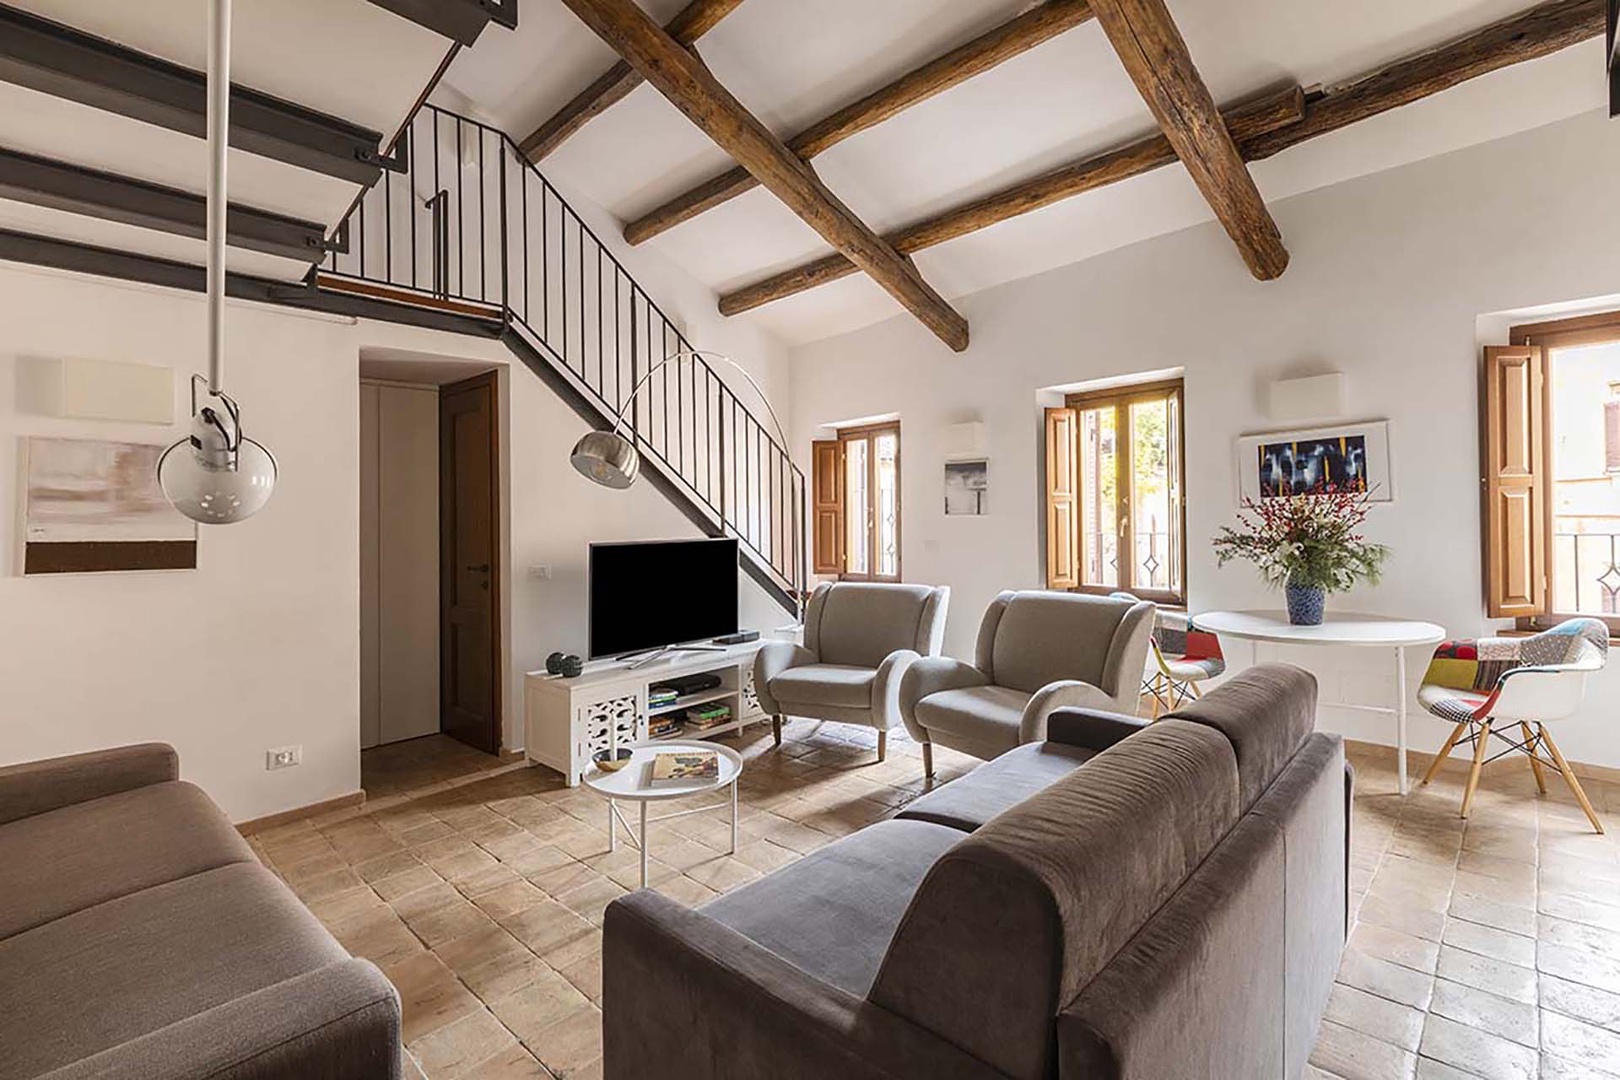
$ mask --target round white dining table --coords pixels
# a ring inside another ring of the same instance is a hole
[[[1328,612],[1319,626],[1292,625],[1283,611],[1217,611],[1198,614],[1195,621],[1200,628],[1214,633],[1222,639],[1241,639],[1250,642],[1250,663],[1258,662],[1259,644],[1268,643],[1296,646],[1365,647],[1388,649],[1393,652],[1396,677],[1396,699],[1393,707],[1340,703],[1333,703],[1337,707],[1392,714],[1396,726],[1399,790],[1404,795],[1408,790],[1407,757],[1407,727],[1408,697],[1405,652],[1408,647],[1432,646],[1446,639],[1445,629],[1434,623],[1363,614]]]

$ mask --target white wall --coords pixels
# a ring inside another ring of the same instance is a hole
[[[1490,312],[1615,293],[1620,287],[1620,223],[1612,198],[1620,168],[1620,129],[1594,114],[1276,203],[1272,206],[1293,257],[1286,275],[1267,285],[1250,279],[1223,231],[1213,224],[1183,231],[962,299],[974,340],[966,354],[951,354],[908,316],[803,348],[794,353],[792,395],[796,447],[805,448],[817,424],[896,411],[903,429],[903,567],[906,579],[953,586],[947,651],[970,658],[978,617],[997,590],[1042,585],[1039,387],[1176,366],[1186,370],[1189,582],[1192,610],[1277,605],[1246,565],[1218,569],[1206,542],[1235,510],[1234,437],[1279,426],[1264,414],[1266,384],[1275,378],[1337,370],[1348,373],[1349,418],[1389,417],[1397,502],[1374,510],[1367,531],[1395,549],[1383,585],[1329,600],[1333,607],[1431,619],[1461,637],[1487,631],[1480,597],[1476,318]],[[984,421],[990,460],[990,515],[944,518],[941,507],[945,428],[971,418]],[[1611,724],[1620,700],[1620,664],[1595,683],[1583,714],[1558,731],[1571,759],[1620,766],[1620,735]],[[1383,657],[1308,654],[1323,675],[1323,700],[1384,704],[1394,692],[1394,665]],[[1392,741],[1391,725],[1379,717],[1328,708],[1322,724],[1360,737]],[[1438,746],[1444,726],[1419,715],[1412,722],[1414,746]],[[1412,655],[1409,668],[1414,687],[1428,657]]]
[[[0,275],[0,567],[0,762],[14,762],[146,740],[168,741],[180,750],[183,775],[200,782],[237,820],[254,817],[358,790],[358,392],[351,324],[232,303],[228,315],[229,355],[225,386],[243,405],[245,430],[273,450],[280,464],[280,484],[268,508],[243,524],[202,530],[196,571],[24,578],[16,575],[18,450],[27,434],[168,443],[182,436],[182,428],[61,420],[22,413],[16,395],[19,357],[85,357],[174,366],[177,418],[189,418],[188,375],[205,367],[205,307],[201,296],[107,283],[4,265]],[[301,767],[267,773],[264,750],[294,743],[304,747]]]

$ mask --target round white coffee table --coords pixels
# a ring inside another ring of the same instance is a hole
[[[1394,707],[1333,703],[1337,707],[1392,714],[1396,721],[1399,792],[1404,795],[1408,789],[1406,752],[1408,700],[1405,649],[1411,646],[1431,646],[1446,640],[1445,630],[1437,624],[1362,614],[1327,612],[1321,625],[1301,626],[1290,624],[1285,612],[1267,611],[1216,612],[1199,614],[1196,619],[1198,626],[1223,638],[1247,639],[1251,644],[1251,662],[1257,661],[1259,643],[1348,647],[1380,647],[1394,650],[1397,692]]]
[[[649,805],[654,802],[678,799],[730,788],[731,855],[736,853],[738,813],[737,780],[743,768],[742,756],[731,748],[708,742],[684,740],[666,740],[634,746],[630,760],[617,771],[605,771],[593,764],[581,778],[584,785],[608,800],[610,852],[617,851],[617,827],[622,824],[630,841],[640,852],[640,885],[645,889],[648,877],[648,823],[712,811],[715,807],[711,805],[649,817]],[[718,774],[713,780],[696,780],[651,786],[649,780],[653,761],[660,752],[712,752],[718,756]],[[619,810],[618,801],[639,803],[639,831],[631,827]]]

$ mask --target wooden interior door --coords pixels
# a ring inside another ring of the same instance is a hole
[[[440,388],[440,667],[440,731],[490,754],[500,750],[502,725],[500,695],[499,445],[496,373],[492,372]]]

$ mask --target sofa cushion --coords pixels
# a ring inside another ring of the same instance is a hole
[[[1063,778],[1096,755],[1096,751],[1049,742],[1025,744],[975,768],[969,773],[913,801],[900,812],[898,818],[929,821],[970,832],[982,826],[994,817]]]
[[[1184,882],[1238,820],[1238,776],[1231,744],[1211,727],[1169,719],[1133,735],[969,835],[933,863],[896,932],[871,991],[872,1002],[934,1032],[1013,1078],[1054,1076],[1055,1017]]]
[[[913,708],[918,722],[929,730],[936,730],[976,744],[1003,745],[1007,750],[1018,745],[1019,730],[1024,708],[1031,695],[1001,686],[981,686],[937,692],[924,698]]]
[[[770,681],[770,692],[780,703],[826,705],[850,708],[870,708],[875,669],[833,664],[810,664],[787,669]]]
[[[0,940],[63,916],[148,887],[232,863],[255,861],[253,852],[205,793],[191,784],[171,780],[75,804],[0,825],[0,923]]]
[[[1007,604],[997,624],[989,658],[993,683],[1032,694],[1053,681],[1075,679],[1100,687],[1104,685],[1107,662],[1116,630],[1134,603],[1114,598],[1062,593],[1020,592]]]
[[[1314,676],[1299,667],[1283,664],[1268,664],[1248,669],[1221,685],[1220,694],[1211,694],[1169,713],[1170,717],[1205,725],[1219,731],[1232,745],[1238,765],[1242,809],[1246,811],[1257,801],[1315,728],[1317,685]]]
[[[761,879],[715,899],[702,908],[704,914],[744,935],[811,975],[859,997],[866,997],[896,928],[920,882],[937,859],[965,836],[961,831],[928,822],[888,820],[877,823],[825,847]]]
[[[806,619],[815,624],[814,641],[807,637],[806,644],[824,661],[830,664],[875,668],[892,652],[903,649],[924,651],[927,645],[925,619],[939,603],[934,587],[918,585],[840,582],[827,589],[822,599],[819,619]]]
[[[66,916],[0,942],[0,1076],[34,1076],[124,1042],[307,971],[348,960],[347,953],[271,873],[256,863],[236,863],[149,888]]]

